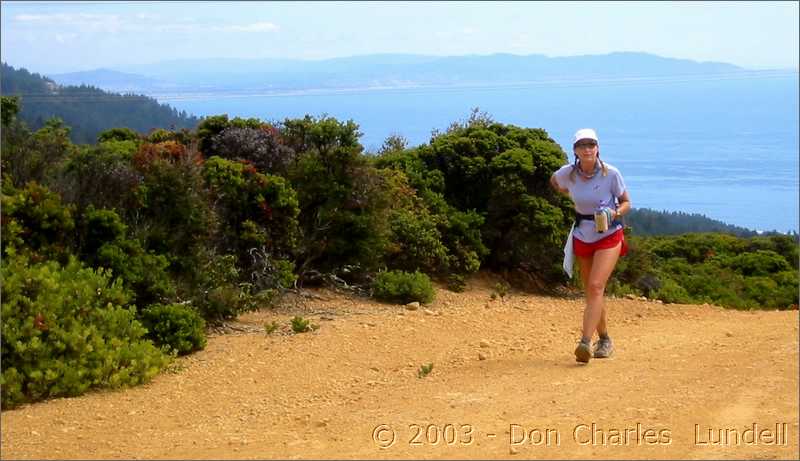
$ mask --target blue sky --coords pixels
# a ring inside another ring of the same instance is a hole
[[[726,62],[749,68],[798,68],[798,2],[239,2],[4,2],[0,5],[2,60],[16,67],[25,67],[34,72],[55,73],[186,58],[234,57],[239,58],[287,58],[314,59],[380,53],[401,53],[451,55],[503,53],[566,56],[627,51],[641,51],[668,57]]]

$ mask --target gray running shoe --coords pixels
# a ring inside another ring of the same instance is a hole
[[[607,358],[614,354],[614,347],[612,342],[610,338],[601,339],[596,343],[596,347],[594,353],[594,358]]]
[[[581,341],[576,348],[574,352],[577,362],[588,363],[592,355],[591,349],[589,345]]]

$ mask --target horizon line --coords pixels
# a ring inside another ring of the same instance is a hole
[[[743,70],[776,70],[800,72],[800,65],[776,66],[765,65],[745,66],[724,61],[708,60],[698,60],[689,58],[669,56],[643,51],[626,51],[622,50],[604,53],[561,55],[551,55],[540,53],[519,54],[507,52],[460,54],[427,54],[396,52],[382,52],[336,56],[320,58],[286,57],[214,57],[178,58],[147,62],[120,64],[113,64],[109,66],[93,67],[83,67],[76,70],[46,71],[35,71],[41,73],[62,74],[106,70],[121,72],[120,68],[144,66],[151,66],[169,63],[199,61],[233,61],[248,62],[271,61],[288,61],[314,63],[344,59],[399,56],[437,59],[452,58],[466,58],[471,57],[478,58],[498,56],[508,56],[520,58],[540,57],[547,59],[560,59],[596,57],[619,55],[639,55],[656,57],[662,59],[680,61],[686,61],[698,64],[719,64],[733,66]]]

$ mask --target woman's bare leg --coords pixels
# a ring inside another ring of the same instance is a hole
[[[606,333],[607,329],[604,301],[604,292],[607,281],[614,269],[620,254],[621,243],[612,248],[595,251],[593,258],[578,258],[581,262],[582,277],[586,294],[587,304],[584,313],[582,334],[584,338],[591,339],[595,331]],[[585,263],[590,270],[587,277],[583,275],[583,270]],[[590,263],[586,264],[583,259],[591,259]]]

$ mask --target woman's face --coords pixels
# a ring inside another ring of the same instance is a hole
[[[574,146],[574,152],[578,157],[581,162],[585,161],[589,162],[595,159],[598,153],[598,145],[596,141],[589,139],[584,139],[577,142]]]

